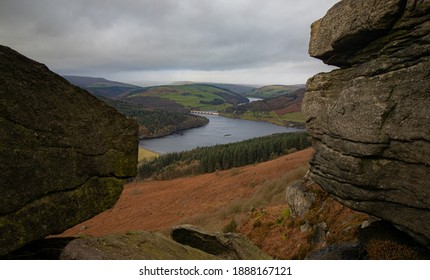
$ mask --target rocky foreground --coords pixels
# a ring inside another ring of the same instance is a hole
[[[204,259],[268,259],[261,249],[273,258],[344,259],[428,259],[430,243],[430,118],[428,111],[430,104],[430,47],[430,2],[413,0],[372,1],[368,0],[342,0],[330,9],[325,17],[313,24],[309,54],[341,69],[319,75],[308,80],[303,109],[315,152],[310,162],[310,171],[303,181],[312,148],[267,163],[170,181],[129,184],[122,193],[123,180],[136,174],[138,133],[136,124],[82,90],[73,86],[41,64],[33,61],[6,47],[0,46],[0,192],[0,258],[34,257],[23,245],[38,239],[39,245],[29,244],[32,252],[46,249],[40,242],[69,244],[55,256],[67,259],[174,259],[181,258]],[[172,227],[185,222],[224,231],[236,231],[243,234],[209,233],[191,226]],[[59,233],[68,228],[65,239],[44,238],[49,235]],[[170,237],[147,231],[169,231]],[[355,212],[351,208],[371,215]]]
[[[0,46],[0,200],[0,256],[20,247],[31,241],[43,238],[54,233],[58,233],[111,207],[115,204],[123,189],[124,179],[136,175],[138,137],[136,124],[80,88],[73,86],[61,77],[52,72],[44,65],[27,58],[7,47]]]

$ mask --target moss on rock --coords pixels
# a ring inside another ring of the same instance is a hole
[[[0,46],[0,193],[0,256],[18,248],[30,241],[60,232],[113,206],[121,193],[124,179],[136,175],[138,140],[138,128],[137,124],[80,88],[73,86],[61,77],[51,71],[44,65],[27,58],[7,47]]]

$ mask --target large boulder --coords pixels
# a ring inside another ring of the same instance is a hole
[[[76,239],[72,241],[65,247],[60,256],[60,259],[67,260],[213,260],[220,259],[215,256],[185,245],[180,244],[166,237],[160,233],[140,232],[130,232],[126,234],[111,234],[101,237],[89,237]]]
[[[311,192],[306,190],[302,182],[296,181],[287,186],[286,191],[286,201],[289,208],[293,217],[297,216],[302,217],[308,212],[312,205],[315,200],[315,195]]]
[[[44,65],[29,59],[7,47],[0,46],[0,230],[0,256],[20,247],[30,241],[38,239],[54,233],[59,233],[72,226],[92,217],[114,205],[122,191],[123,179],[136,175],[138,141],[136,124],[80,88],[74,86],[51,71]]]
[[[316,151],[311,161],[311,178],[340,201],[351,208],[374,215],[391,222],[425,245],[430,246],[430,156],[430,1],[402,0],[379,1],[367,0],[343,0],[330,9],[325,17],[313,24],[309,49],[310,55],[321,59],[327,63],[341,68],[328,73],[319,74],[308,80],[303,106],[308,131],[313,139],[313,146]]]
[[[181,225],[173,228],[171,234],[172,239],[181,244],[186,245],[216,256],[222,259],[241,260],[269,260],[271,258],[255,245],[241,234],[233,233],[210,233],[192,225]]]

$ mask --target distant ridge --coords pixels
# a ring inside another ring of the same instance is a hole
[[[244,95],[253,90],[257,88],[249,85],[233,84],[213,83],[198,83],[198,84],[211,86],[229,91],[234,93],[238,93],[239,94]]]
[[[142,87],[130,84],[115,81],[111,81],[104,78],[97,77],[77,76],[67,75],[63,77],[71,83],[84,89],[95,95],[113,98],[117,98],[122,95],[129,93],[137,89],[141,89]]]
[[[258,85],[238,84],[226,83],[203,82],[183,81],[177,81],[170,84],[171,85],[202,85],[215,87],[217,88],[226,90],[243,95],[255,89],[261,87]]]
[[[283,95],[288,94],[290,94],[300,89],[304,89],[306,86],[303,84],[298,84],[296,85],[269,85],[253,89],[253,90],[247,93],[248,98],[249,97],[254,97],[264,99]]]
[[[305,91],[304,87],[293,92],[280,95],[274,95],[271,97],[262,100],[251,102],[247,104],[242,104],[236,107],[227,109],[226,112],[230,113],[234,111],[237,113],[242,114],[247,111],[256,112],[268,112],[273,111],[277,113],[275,114],[281,115],[289,113],[301,112],[301,106]]]

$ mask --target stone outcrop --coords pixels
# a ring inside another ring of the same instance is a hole
[[[294,218],[295,216],[302,217],[307,213],[315,200],[315,196],[312,192],[306,191],[304,187],[302,182],[298,181],[287,186],[286,191],[286,200],[287,204],[291,211],[291,214]]]
[[[136,175],[138,141],[136,124],[80,88],[73,86],[64,79],[52,72],[44,65],[29,59],[7,47],[0,46],[0,223],[0,256],[20,247],[30,241],[60,232],[97,214],[113,206],[121,193],[124,179]]]
[[[324,17],[313,24],[309,49],[310,55],[341,68],[328,73],[319,74],[308,80],[303,106],[308,131],[313,139],[313,146],[316,151],[311,161],[311,178],[340,201],[351,208],[371,214],[391,222],[425,245],[430,246],[430,156],[430,0],[393,0],[385,1],[363,0],[343,0],[330,9]]]
[[[231,260],[267,260],[271,259],[269,256],[240,234],[230,233],[209,233],[201,229],[191,225],[182,225],[173,228],[171,234],[172,240],[160,233],[154,233],[141,231],[137,232],[130,232],[126,234],[111,234],[101,237],[86,237],[73,240],[65,247],[60,256],[60,259],[91,260],[175,260],[214,260],[218,259]]]
[[[179,243],[184,244],[218,257],[222,259],[241,260],[267,260],[271,258],[241,234],[231,233],[209,233],[201,229],[191,225],[183,225],[174,227],[171,233],[172,239]]]
[[[213,260],[220,259],[215,256],[185,245],[180,244],[166,237],[160,233],[140,232],[133,232],[122,235],[118,234],[111,234],[101,237],[94,237],[82,238],[71,241],[64,249],[60,255],[60,259],[67,260]]]

